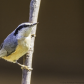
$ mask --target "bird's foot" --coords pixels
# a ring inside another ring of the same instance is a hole
[[[33,70],[34,69],[27,67],[29,66],[23,65],[22,64],[21,69],[25,69],[29,71]]]
[[[25,69],[29,71],[33,70],[34,69],[27,67],[29,66],[23,65],[21,64],[16,61],[16,62],[20,67],[21,65],[21,69]]]

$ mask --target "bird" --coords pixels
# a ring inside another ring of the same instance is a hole
[[[1,58],[9,62],[15,63],[19,65],[23,68],[27,69],[28,70],[32,70],[32,69],[25,65],[19,63],[16,61],[28,52],[30,48],[31,38],[31,32],[34,26],[38,24],[36,23],[25,22],[23,23],[22,23],[11,33],[7,36],[3,42],[0,47],[0,58]]]

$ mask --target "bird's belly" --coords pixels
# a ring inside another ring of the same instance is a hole
[[[21,41],[14,52],[8,56],[1,57],[4,59],[10,62],[11,62],[15,63],[16,61],[17,60],[21,57],[28,52],[30,45],[29,46],[30,42],[30,40],[29,42],[27,38],[24,42]]]
[[[26,54],[28,50],[29,49],[25,47],[24,49],[22,46],[19,46],[15,49],[17,50],[8,56],[1,57],[4,59],[11,62],[15,62],[17,60],[25,54]]]

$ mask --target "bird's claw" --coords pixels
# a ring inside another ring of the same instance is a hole
[[[29,66],[23,65],[22,65],[21,69],[25,69],[29,71],[33,70],[34,69],[27,67]]]

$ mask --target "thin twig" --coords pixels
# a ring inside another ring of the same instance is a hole
[[[30,22],[34,23],[37,22],[38,16],[40,5],[41,0],[31,0],[30,4],[30,8],[29,21]],[[34,45],[35,37],[32,37],[31,39],[31,43],[30,47],[31,45],[31,50],[29,50],[27,55],[23,57],[23,64],[31,68],[32,66],[32,61],[34,49]],[[31,71],[29,71],[25,69],[23,69],[22,72],[22,84],[30,84],[31,78]],[[36,27],[35,25],[31,33],[32,34],[36,34]]]

